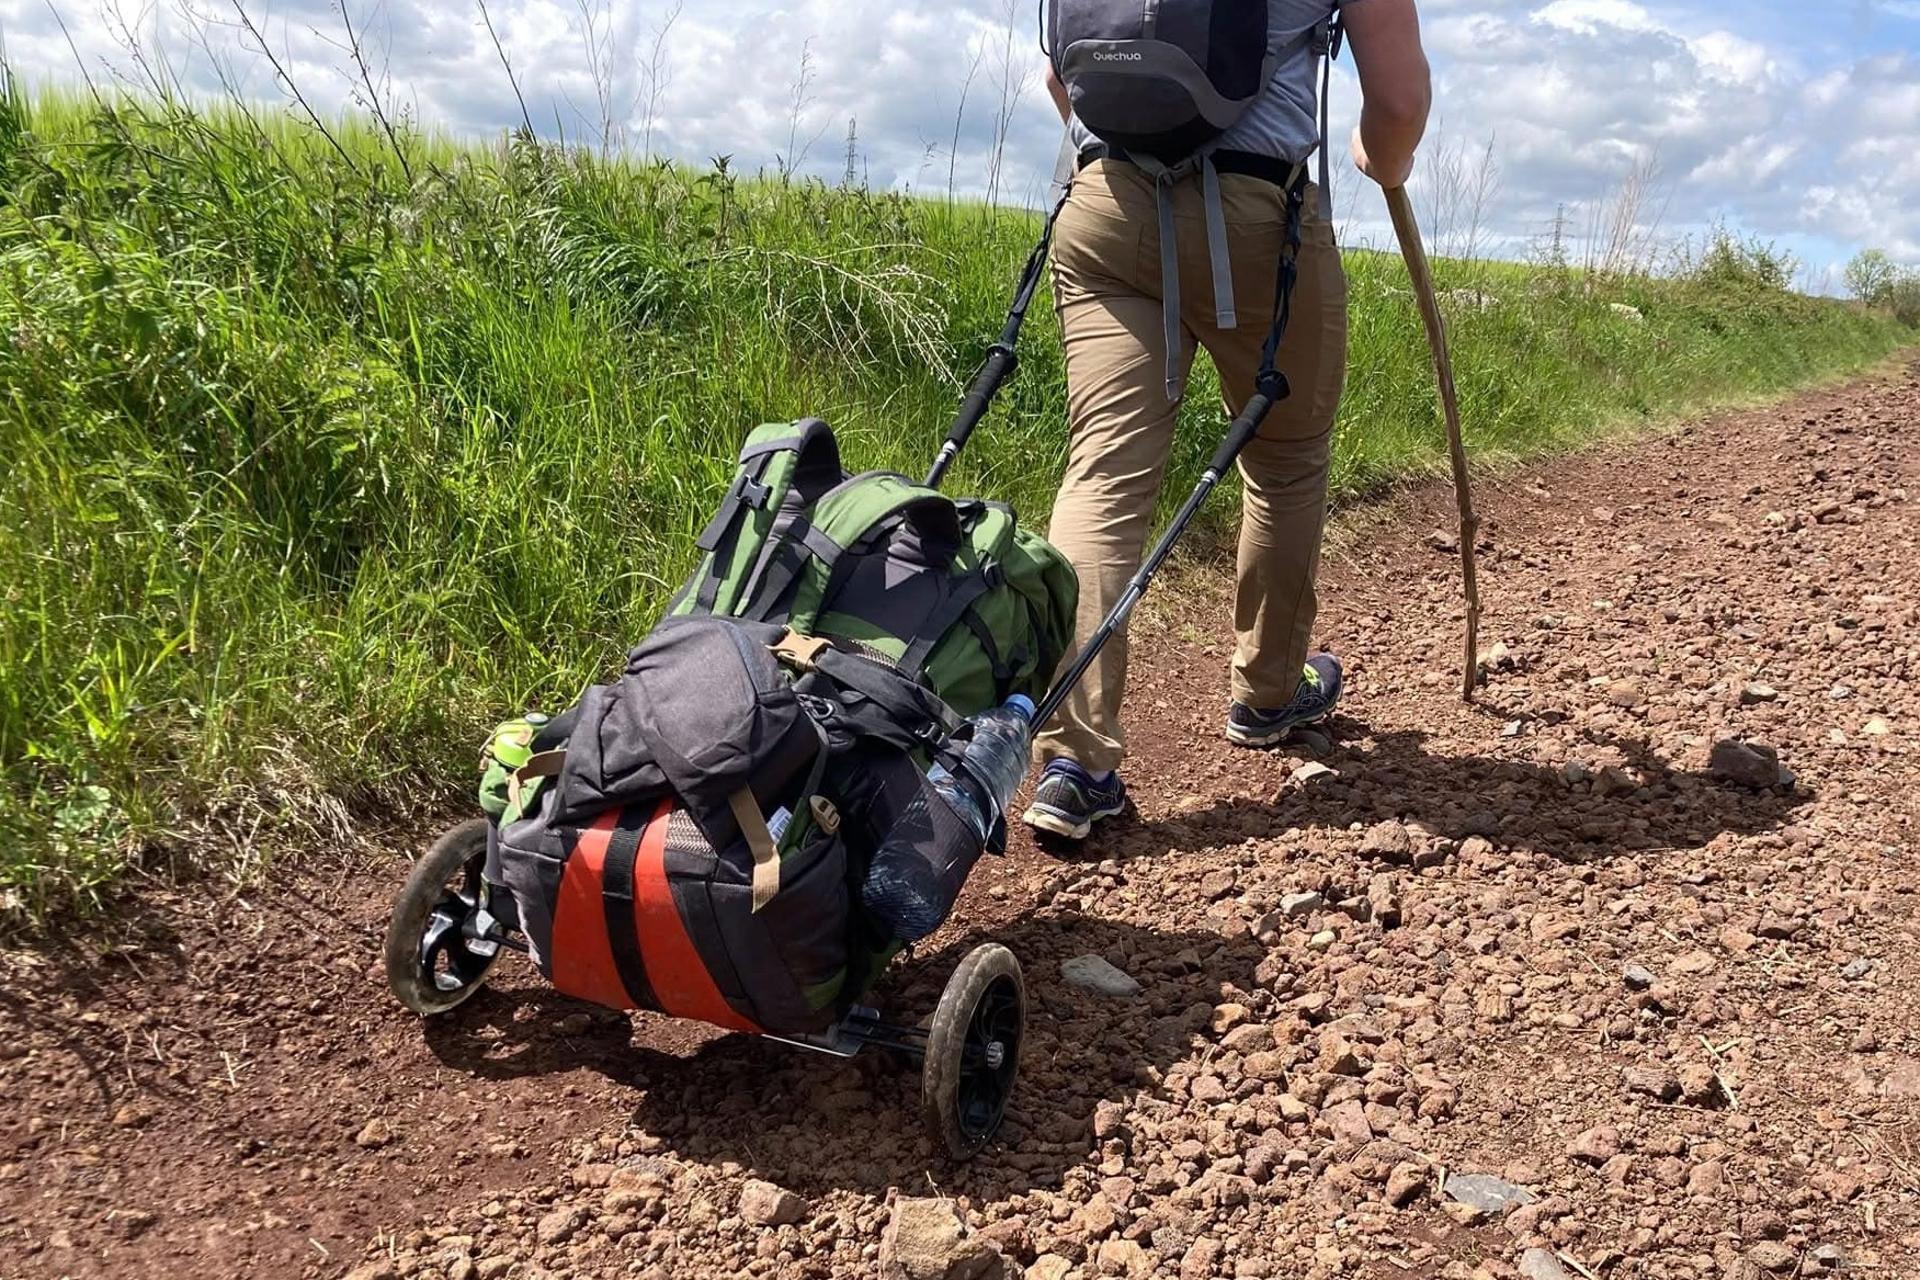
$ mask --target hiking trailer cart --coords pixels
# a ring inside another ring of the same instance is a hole
[[[793,1046],[843,1058],[875,1046],[921,1064],[923,1114],[930,1129],[956,1159],[970,1158],[989,1141],[1004,1117],[1019,1068],[1027,1005],[1021,966],[1009,948],[988,942],[971,949],[949,977],[932,1017],[924,1027],[887,1022],[860,991],[844,1014],[822,1032],[797,1036],[760,1033]],[[389,984],[402,1005],[429,1017],[451,1011],[478,991],[505,950],[532,955],[500,867],[500,827],[488,818],[476,818],[448,830],[415,865],[396,902],[384,946]],[[1271,363],[1286,310],[1282,305],[1255,393],[1229,429],[1215,456],[1110,613],[1040,702],[1031,721],[1036,731],[1055,714],[1108,639],[1121,628],[1185,530],[1287,387]],[[1046,263],[1056,206],[1024,271],[1002,331],[976,373],[924,486],[936,489],[1015,366],[1017,335]],[[1280,297],[1289,294],[1296,241],[1282,258]]]

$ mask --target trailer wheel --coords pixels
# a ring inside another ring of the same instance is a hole
[[[948,981],[933,1018],[923,1066],[922,1097],[924,1118],[955,1159],[966,1160],[978,1153],[1000,1126],[1015,1084],[1025,1026],[1026,1001],[1022,971],[1015,955],[1003,945],[987,944],[970,951]]]

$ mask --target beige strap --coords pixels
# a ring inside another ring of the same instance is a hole
[[[829,640],[799,633],[789,629],[782,636],[779,641],[770,647],[775,655],[801,672],[809,672],[813,670],[819,654],[824,650],[831,647]]]
[[[523,783],[530,780],[556,777],[561,773],[567,754],[564,748],[535,754],[510,776],[508,784],[509,808],[515,810],[519,809]]]
[[[780,886],[780,860],[777,848],[759,804],[749,788],[743,788],[729,796],[729,804],[737,823],[753,854],[752,898],[751,911],[757,913],[778,894]]]

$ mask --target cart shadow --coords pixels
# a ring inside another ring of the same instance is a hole
[[[965,1165],[953,1162],[922,1120],[919,1064],[876,1047],[842,1060],[772,1041],[645,1014],[629,1021],[545,990],[483,991],[472,1003],[429,1024],[428,1042],[447,1065],[488,1078],[593,1069],[636,1091],[632,1126],[644,1136],[639,1145],[710,1165],[738,1165],[808,1196],[849,1188],[881,1194],[889,1187],[919,1187],[996,1198],[1054,1185],[1093,1148],[1092,1117],[1098,1102],[1152,1090],[1173,1066],[1204,1054],[1211,1011],[1227,987],[1255,1009],[1272,997],[1256,989],[1252,972],[1266,953],[1247,937],[1232,942],[1214,933],[1147,928],[1070,913],[1030,913],[1004,926],[956,937],[932,952],[899,962],[870,998],[890,1021],[911,1025],[930,1015],[951,972],[971,948],[989,940],[1007,946],[1023,961],[1029,1015],[1020,1076],[1004,1125],[987,1150]],[[1097,954],[1141,983],[1135,996],[1104,996],[1070,986],[1061,976],[1062,961]],[[554,1031],[570,1015],[573,1035]]]
[[[1225,838],[1268,837],[1299,830],[1342,831],[1393,819],[1423,823],[1442,836],[1486,835],[1499,848],[1539,853],[1568,863],[1583,863],[1646,851],[1702,847],[1722,833],[1755,834],[1783,825],[1810,795],[1746,790],[1704,773],[1676,768],[1642,741],[1589,733],[1595,754],[1617,753],[1637,787],[1602,796],[1593,793],[1591,783],[1569,784],[1559,767],[1493,756],[1439,754],[1427,749],[1424,731],[1374,733],[1361,723],[1341,718],[1335,725],[1335,746],[1320,761],[1339,774],[1302,786],[1284,786],[1270,802],[1226,801],[1195,811],[1149,822],[1130,817],[1071,854],[1069,860],[1125,859],[1217,845]],[[1358,789],[1350,783],[1363,777],[1369,785]]]

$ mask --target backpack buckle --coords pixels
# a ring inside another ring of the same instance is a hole
[[[830,641],[820,637],[806,635],[788,628],[778,641],[768,647],[777,659],[798,671],[808,673],[816,671],[818,657],[824,651],[832,647]]]

